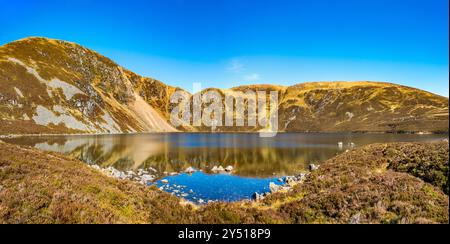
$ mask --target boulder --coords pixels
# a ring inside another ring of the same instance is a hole
[[[231,172],[235,169],[234,168],[233,166],[227,166],[225,169],[225,171],[230,172]]]
[[[264,199],[264,195],[262,194],[258,194],[260,193],[256,192],[252,195],[252,199],[256,201],[260,201]]]
[[[190,174],[195,173],[197,170],[196,169],[192,167],[188,167],[184,172]]]
[[[226,170],[221,166],[217,166],[219,167],[215,166],[210,170],[213,172],[223,172]]]
[[[315,171],[319,169],[319,165],[311,164],[309,166],[310,171]]]
[[[272,182],[270,182],[269,187],[271,193],[275,193],[281,190],[281,186],[278,185]]]

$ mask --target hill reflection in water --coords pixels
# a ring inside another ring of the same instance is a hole
[[[62,136],[40,137],[24,137],[5,140],[11,143],[32,146],[43,150],[63,153],[77,158],[89,164],[95,164],[105,167],[112,166],[119,170],[126,171],[152,167],[160,173],[165,172],[180,172],[191,166],[209,173],[211,168],[219,165],[226,166],[231,165],[236,169],[235,174],[240,176],[255,177],[270,177],[276,175],[288,175],[305,170],[310,163],[319,163],[351,147],[351,143],[358,146],[379,142],[410,141],[428,141],[445,138],[441,135],[380,134],[308,133],[282,133],[273,138],[260,138],[258,134],[237,133],[233,134],[179,133],[166,134],[109,135],[101,136]],[[338,145],[339,141],[343,143],[342,149]]]

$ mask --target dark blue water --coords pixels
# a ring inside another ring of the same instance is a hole
[[[197,202],[201,199],[206,202],[210,201],[236,201],[248,199],[251,199],[253,194],[257,192],[260,194],[270,192],[269,187],[270,181],[280,186],[279,178],[249,178],[226,174],[208,174],[201,172],[197,172],[192,174],[186,174],[184,173],[179,175],[163,178],[169,181],[168,184],[163,184],[160,179],[155,183],[159,187],[165,186],[164,190],[177,196],[186,198],[185,199],[193,202]]]

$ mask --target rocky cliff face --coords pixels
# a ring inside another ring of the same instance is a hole
[[[28,134],[41,133],[123,133],[153,131],[165,131],[170,132],[176,130],[166,121],[167,113],[167,98],[176,88],[167,86],[156,80],[139,76],[119,66],[109,59],[81,46],[72,43],[42,38],[28,38],[0,47],[0,133],[8,133],[15,134],[24,133]]]
[[[0,47],[0,134],[76,133],[117,133],[150,132],[197,131],[211,131],[211,127],[201,126],[182,126],[175,128],[169,123],[171,110],[176,105],[170,104],[170,98],[173,93],[181,89],[168,86],[157,80],[140,76],[119,66],[109,59],[93,51],[73,43],[43,38],[27,38]],[[300,84],[288,87],[268,85],[259,85],[245,86],[222,90],[218,89],[207,89],[216,91],[222,96],[228,95],[243,98],[245,107],[248,103],[248,98],[243,93],[250,91],[276,91],[278,95],[278,130],[285,132],[322,131],[327,132],[349,131],[360,132],[448,132],[448,98],[443,97],[413,88],[388,83],[370,82],[320,82]],[[245,127],[219,126],[214,131],[259,131],[265,129],[269,126],[248,126],[247,121]]]

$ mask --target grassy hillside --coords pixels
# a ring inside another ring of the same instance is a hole
[[[449,198],[444,192],[448,192],[448,142],[439,143],[411,143],[377,144],[353,150],[326,161],[301,184],[297,185],[292,192],[275,194],[259,202],[216,203],[201,207],[181,203],[179,199],[150,187],[143,187],[127,181],[121,181],[107,177],[76,160],[53,153],[46,153],[33,149],[0,143],[0,223],[351,223],[449,223]]]
[[[337,82],[331,83],[324,82],[320,83],[306,83],[286,88],[280,107],[281,121],[286,131],[368,131],[391,132],[416,132],[420,131],[431,132],[448,132],[448,119],[449,115],[448,104],[448,98],[443,97],[413,88],[388,83],[370,82]]]
[[[244,86],[223,90],[212,88],[204,90],[202,94],[208,91],[215,91],[223,97],[230,96],[237,100],[239,98],[244,100],[244,107],[247,108],[250,97],[247,92],[267,91],[267,96],[271,90],[278,93],[278,131],[287,132],[391,132],[395,133],[410,132],[421,132],[448,133],[448,98],[443,97],[417,89],[384,82],[315,82],[300,84],[288,87],[269,85],[258,85]],[[244,115],[245,127],[226,126],[223,118],[223,126],[219,126],[216,131],[232,132],[237,131],[256,132],[269,127],[259,126],[248,126],[247,118],[249,114],[247,110]],[[187,130],[200,131],[211,131],[211,127],[203,126],[191,127]],[[223,100],[223,117],[225,117],[226,106]],[[234,111],[233,118],[241,118]],[[269,112],[269,106],[265,107]],[[178,128],[182,130],[187,128]]]
[[[170,97],[176,91],[182,89],[169,86],[157,80],[140,76],[119,66],[109,59],[93,51],[73,43],[45,38],[28,38],[0,46],[0,134],[120,133],[139,132],[171,132],[176,130],[168,123],[171,110],[175,105],[170,103]],[[248,96],[243,94],[248,91],[277,91],[279,98],[279,111],[278,130],[283,132],[314,131],[334,132],[341,131],[370,132],[448,132],[449,117],[448,98],[443,97],[413,88],[388,83],[374,82],[318,82],[305,83],[288,87],[269,85],[253,85],[221,90],[212,88],[201,92],[215,90],[223,97],[227,95],[244,98],[244,108],[248,103]],[[216,131],[239,131],[254,132],[268,128],[263,126],[248,126],[247,121],[245,127],[219,126]],[[183,126],[176,129],[183,131],[211,131],[211,127],[201,126]]]

